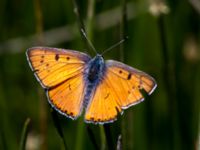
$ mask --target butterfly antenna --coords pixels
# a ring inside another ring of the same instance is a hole
[[[101,53],[102,56],[107,52],[111,50],[119,45],[128,39],[128,36],[126,37],[125,38],[121,40],[117,43],[108,48]]]
[[[88,44],[95,53],[97,54],[97,52],[94,46],[90,40],[88,39],[86,34],[84,30],[85,29],[81,29],[81,31],[83,35],[88,43]]]

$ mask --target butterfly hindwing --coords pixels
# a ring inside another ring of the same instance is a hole
[[[100,82],[95,91],[87,107],[85,116],[85,120],[86,122],[99,123],[112,122],[117,116],[118,112],[121,112],[121,108],[120,107],[117,103],[116,98],[117,100],[117,95],[116,95],[111,87],[109,87],[109,86],[105,79],[103,79],[102,82]]]
[[[48,96],[49,101],[60,113],[73,119],[77,118],[81,113],[82,109],[83,102],[84,84],[83,74],[79,74],[75,77],[71,78],[56,86],[49,89],[47,94]]]
[[[89,122],[93,122],[97,123],[98,122],[103,123],[110,122],[116,119],[118,113],[132,105],[136,104],[140,102],[144,99],[142,94],[140,90],[143,89],[149,94],[151,94],[156,87],[156,83],[154,79],[150,76],[145,73],[124,64],[116,61],[110,60],[106,62],[106,70],[105,75],[100,83],[97,87],[95,92],[88,106],[85,116],[85,120]]]
[[[83,100],[82,95],[84,92],[84,82],[83,75],[84,69],[87,63],[91,59],[88,55],[75,51],[70,50],[66,50],[54,48],[39,47],[35,47],[27,50],[27,57],[30,65],[32,69],[35,73],[36,77],[44,88],[47,90],[48,99],[52,106],[61,113],[72,118],[76,118],[81,113],[82,107],[82,102]]]

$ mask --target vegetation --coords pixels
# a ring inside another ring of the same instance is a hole
[[[151,150],[185,150],[200,149],[200,128],[199,124],[200,84],[200,3],[198,0],[185,0],[179,1],[165,0],[118,0],[114,1],[92,0],[59,0],[55,1],[41,0],[35,0],[31,1],[23,0],[19,1],[13,0],[0,0],[0,7],[0,115],[0,149],[4,150],[25,149],[33,150],[34,149],[73,149],[77,150],[86,149],[118,149]],[[84,123],[83,116],[74,121],[63,116],[52,110],[48,103],[44,91],[35,78],[28,64],[25,54],[26,49],[38,45],[44,46],[59,47],[77,50],[89,53],[92,57],[94,54],[83,37],[80,30],[84,28],[92,42],[99,53],[127,36],[129,37],[124,43],[105,54],[104,58],[122,61],[129,65],[144,71],[151,75],[156,79],[158,86],[154,93],[150,96],[145,96],[145,101],[124,111],[123,116],[118,116],[118,120],[113,123],[104,125],[96,125]]]

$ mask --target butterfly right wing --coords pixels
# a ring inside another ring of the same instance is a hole
[[[91,58],[87,55],[79,52],[68,50],[63,50],[55,48],[35,47],[27,50],[27,58],[32,69],[35,73],[36,77],[40,83],[47,91],[48,100],[53,107],[62,114],[74,119],[78,117],[81,113],[83,100],[82,95],[84,92],[84,83],[83,74],[84,68],[86,64]]]
[[[156,83],[154,79],[150,76],[143,72],[122,63],[115,61],[110,60],[106,61],[106,70],[102,80],[101,81],[98,85],[93,95],[87,108],[85,116],[85,122],[98,123],[100,124],[112,122],[117,119],[117,114],[123,112],[123,109],[126,109],[131,106],[137,104],[142,101],[143,101],[144,98],[140,90],[142,89],[148,93],[149,95],[153,92],[156,87]]]

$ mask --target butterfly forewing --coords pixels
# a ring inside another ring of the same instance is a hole
[[[53,48],[40,47],[36,47],[28,50],[27,52],[27,56],[29,63],[37,78],[41,84],[47,91],[48,98],[51,105],[57,109],[61,113],[72,118],[76,118],[81,113],[82,107],[82,95],[84,92],[84,81],[83,76],[84,69],[87,63],[91,58],[87,55],[76,51],[68,50],[64,50]]]
[[[27,57],[30,63],[30,65],[36,76],[39,80],[43,87],[50,88],[48,87],[54,86],[62,82],[67,79],[77,75],[78,73],[83,72],[84,67],[86,62],[87,63],[90,59],[90,57],[82,53],[74,51],[57,49],[53,48],[35,47],[36,48],[32,48],[27,51]]]
[[[136,70],[133,71],[129,70],[131,71],[124,70],[124,68],[112,66],[108,70],[110,71],[117,76],[121,78],[121,80],[126,80],[128,84],[129,83],[130,83],[132,84],[128,86],[132,86],[134,88],[136,87],[140,89],[144,89],[147,93],[151,93],[152,87],[154,87],[155,83],[153,79],[148,75],[141,72],[136,71]]]

